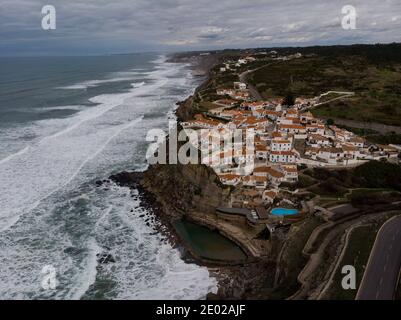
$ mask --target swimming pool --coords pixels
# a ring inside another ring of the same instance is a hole
[[[271,214],[276,215],[280,215],[284,216],[289,215],[294,215],[299,213],[300,212],[296,209],[277,208],[276,208],[275,208],[271,210]]]

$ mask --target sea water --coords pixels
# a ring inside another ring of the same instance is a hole
[[[164,56],[153,54],[83,57],[0,58],[0,299],[202,299],[210,291],[216,291],[216,280],[210,276],[206,268],[184,262],[180,254],[155,228],[157,221],[140,205],[137,193],[111,183],[97,188],[95,182],[123,170],[146,170],[145,152],[148,145],[145,140],[146,132],[152,128],[167,128],[168,119],[174,117],[173,112],[176,102],[191,93],[200,80],[193,78],[188,65],[167,62]],[[56,288],[45,286],[49,265],[54,271]],[[113,257],[107,261],[101,261],[100,257]]]

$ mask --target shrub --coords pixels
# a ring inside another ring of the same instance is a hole
[[[371,188],[393,188],[397,190],[401,190],[401,166],[393,163],[377,161],[371,161],[356,168],[353,173],[355,181],[358,181],[361,186]]]

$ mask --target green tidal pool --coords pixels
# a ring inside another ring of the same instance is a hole
[[[247,256],[241,248],[235,243],[222,235],[217,231],[212,230],[197,224],[184,220],[180,220],[175,223],[175,228],[180,236],[197,256],[211,260],[217,260],[230,262],[231,261],[246,260]]]

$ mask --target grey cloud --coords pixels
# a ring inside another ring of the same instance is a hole
[[[20,52],[22,47],[25,53],[43,51],[51,53],[64,52],[101,52],[161,50],[211,49],[216,48],[262,46],[303,45],[333,43],[348,43],[353,40],[364,42],[382,42],[401,41],[400,31],[401,23],[401,2],[397,0],[352,0],[358,12],[357,30],[342,30],[341,25],[341,8],[345,3],[341,0],[322,0],[318,2],[310,0],[246,0],[123,0],[49,0],[57,9],[57,30],[49,32],[42,31],[40,27],[42,0],[3,0],[0,4],[0,55],[4,52]]]

